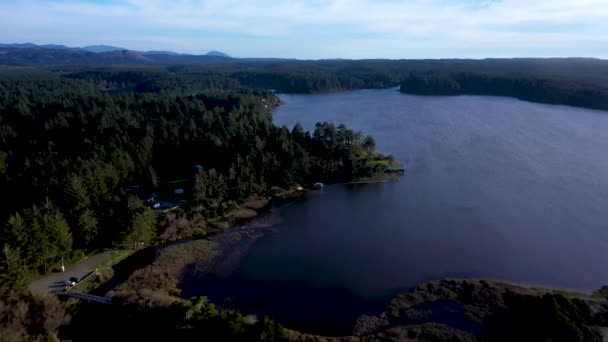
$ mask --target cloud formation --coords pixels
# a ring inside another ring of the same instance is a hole
[[[608,2],[603,0],[310,0],[271,1],[266,0],[22,0],[0,2],[0,42],[64,43],[69,45],[110,44],[145,50],[174,50],[190,53],[201,53],[211,49],[223,50],[236,56],[265,56],[311,58],[379,58],[412,58],[550,56],[571,56],[608,57]]]

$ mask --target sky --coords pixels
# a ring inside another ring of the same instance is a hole
[[[498,57],[585,57],[608,58],[608,0],[289,0],[0,0],[0,42],[11,43],[63,44],[73,46],[102,44],[119,46],[135,50],[166,50],[184,53],[201,54],[211,50],[219,50],[236,57],[276,57],[310,59],[333,58],[475,58]]]

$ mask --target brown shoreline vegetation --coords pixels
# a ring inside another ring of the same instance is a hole
[[[310,335],[302,332],[287,330],[290,339],[296,341],[407,341],[450,340],[458,341],[517,340],[531,335],[542,339],[551,327],[559,327],[567,340],[600,341],[599,326],[608,326],[608,297],[604,291],[599,291],[594,294],[518,284],[486,279],[447,279],[423,283],[410,291],[397,296],[388,303],[386,311],[376,316],[361,316],[354,327],[353,336],[333,337]],[[230,272],[249,245],[262,235],[255,224],[243,229],[232,229],[206,240],[195,240],[170,246],[162,250],[152,264],[133,273],[129,279],[112,294],[116,299],[131,303],[138,302],[150,305],[167,306],[179,300],[179,287],[184,273],[197,274]]]
[[[294,341],[440,341],[510,341],[529,340],[540,341],[544,340],[559,341],[601,341],[602,327],[608,326],[608,297],[601,290],[593,294],[509,283],[495,280],[473,279],[447,279],[423,283],[410,291],[397,296],[390,301],[385,312],[377,316],[360,318],[355,329],[356,336],[340,337],[329,337],[311,335],[290,331],[289,335]],[[453,322],[459,322],[460,327],[455,327]]]

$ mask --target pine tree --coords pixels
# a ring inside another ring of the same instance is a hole
[[[78,216],[78,239],[82,241],[83,245],[86,246],[90,245],[96,239],[98,235],[98,221],[96,217],[94,212],[90,209],[86,209]]]
[[[4,176],[6,172],[6,163],[7,155],[4,151],[0,151],[0,177]]]
[[[156,221],[156,216],[154,211],[148,208],[142,208],[139,212],[135,213],[132,220],[132,231],[130,235],[128,240],[136,247],[141,243],[148,243],[155,237]]]
[[[19,250],[11,247],[7,244],[3,244],[2,253],[0,257],[0,283],[8,285],[10,288],[19,290],[25,288],[27,281],[27,272],[22,261]]]

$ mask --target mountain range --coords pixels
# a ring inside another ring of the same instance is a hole
[[[170,51],[137,51],[115,46],[101,45],[93,45],[81,47],[69,47],[64,45],[52,44],[39,45],[28,43],[4,44],[0,43],[0,64],[7,65],[76,64],[82,65],[93,64],[145,64],[168,63],[197,63],[227,59],[231,59],[230,55],[217,51],[211,51],[204,55],[198,55],[182,54]]]

